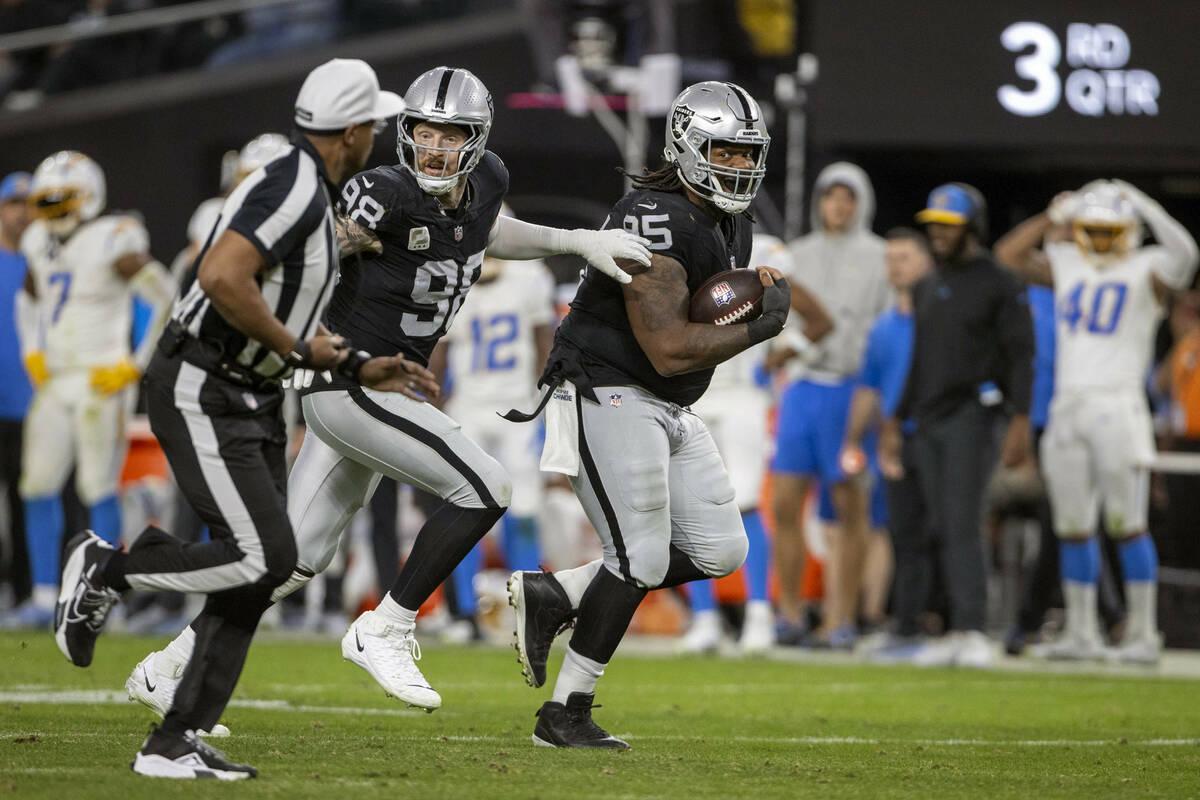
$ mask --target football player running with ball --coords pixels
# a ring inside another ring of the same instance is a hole
[[[398,164],[362,172],[344,185],[340,206],[341,273],[326,315],[326,323],[367,352],[398,353],[424,367],[480,275],[484,256],[525,261],[559,253],[575,253],[617,280],[630,280],[613,258],[646,265],[651,258],[641,239],[624,231],[561,230],[525,223],[499,214],[508,185],[508,169],[486,146],[493,116],[492,97],[482,82],[467,70],[439,66],[420,75],[408,89],[398,121]],[[389,695],[430,712],[442,701],[416,665],[421,653],[413,632],[418,609],[503,514],[510,503],[513,483],[504,468],[461,430],[459,424],[423,399],[436,388],[430,372],[428,385],[415,378],[404,393],[375,392],[335,374],[300,387],[307,431],[288,483],[289,511],[298,551],[296,572],[271,598],[278,602],[330,565],[346,524],[370,499],[383,475],[419,488],[443,500],[422,527],[396,581],[375,610],[360,614],[342,640],[343,657],[365,669]],[[194,635],[189,627],[165,648],[139,663],[126,685],[132,697],[159,711],[191,654]],[[142,691],[152,683],[162,700]]]
[[[1019,225],[995,245],[996,258],[1034,283],[1054,287],[1057,322],[1055,393],[1041,447],[1042,464],[1060,545],[1060,565],[1066,609],[1065,635],[1033,652],[1053,659],[1094,659],[1106,655],[1099,636],[1096,590],[1101,557],[1095,536],[1101,504],[1107,533],[1117,540],[1128,608],[1125,636],[1111,655],[1124,662],[1152,664],[1159,660],[1160,646],[1156,620],[1157,555],[1147,528],[1148,464],[1154,453],[1153,429],[1143,387],[1167,293],[1190,286],[1197,264],[1197,246],[1190,234],[1155,201],[1123,181],[1096,181],[1073,193],[1061,194],[1046,211]],[[1075,239],[1038,245],[1055,225],[1071,224]],[[1142,219],[1159,244],[1140,247]]]
[[[763,180],[769,137],[757,102],[742,88],[725,82],[703,82],[685,89],[672,104],[666,138],[665,163],[656,171],[633,177],[634,188],[610,212],[607,227],[621,227],[651,239],[652,263],[624,287],[589,269],[560,328],[542,381],[547,387],[547,441],[542,468],[566,473],[602,542],[603,559],[558,573],[515,572],[510,581],[510,600],[517,612],[517,649],[528,682],[535,687],[544,683],[547,652],[555,635],[575,617],[575,628],[551,698],[539,711],[532,741],[541,746],[627,749],[628,744],[602,730],[591,718],[595,687],[622,638],[637,607],[649,590],[729,574],[743,563],[748,545],[733,487],[708,428],[688,407],[704,394],[716,365],[781,332],[789,306],[789,286],[776,269],[758,268],[764,294],[761,316],[745,324],[714,325],[689,322],[689,297],[713,274],[749,266],[752,224],[745,213]]]

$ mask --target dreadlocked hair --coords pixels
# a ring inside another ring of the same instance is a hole
[[[635,189],[668,192],[683,192],[684,182],[680,179],[675,165],[665,162],[656,169],[652,171],[647,168],[639,175],[632,173],[624,168],[618,168],[618,172],[631,180]]]
[[[655,191],[685,193],[685,182],[680,178],[676,165],[664,161],[658,168],[652,171],[647,168],[640,174],[635,174],[619,166],[617,172],[630,179],[635,189]],[[756,222],[754,216],[747,210],[741,214],[752,223]]]

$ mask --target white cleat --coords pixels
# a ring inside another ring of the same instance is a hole
[[[1048,642],[1032,645],[1029,649],[1029,653],[1032,657],[1047,660],[1070,661],[1096,661],[1103,660],[1107,654],[1106,650],[1100,640],[1098,635],[1094,637],[1086,637],[1073,634],[1065,634],[1058,638]]]
[[[924,667],[950,667],[956,665],[963,638],[962,632],[951,632],[938,639],[931,639],[921,646],[914,655],[911,663]]]
[[[739,648],[746,655],[764,654],[775,645],[775,628],[772,610],[768,603],[760,601],[750,601],[746,606],[742,632],[739,642]]]
[[[957,653],[953,664],[958,667],[981,669],[986,669],[992,667],[996,659],[996,651],[995,644],[983,633],[979,631],[967,631],[962,634]]]
[[[398,624],[382,620],[374,611],[366,611],[353,622],[341,641],[343,658],[365,669],[387,693],[412,706],[431,712],[441,706],[441,697],[430,685],[416,665],[422,655],[412,629],[402,630]]]
[[[717,610],[712,610],[698,612],[694,615],[691,627],[679,642],[679,648],[681,652],[694,654],[716,652],[721,642],[721,625]]]
[[[1158,664],[1161,658],[1162,646],[1160,636],[1156,634],[1155,635],[1122,642],[1110,650],[1108,655],[1111,660],[1120,663],[1147,666],[1153,666]]]
[[[170,709],[186,663],[170,668],[162,651],[154,651],[137,664],[125,684],[129,699],[142,704],[163,718]],[[199,735],[203,737],[226,737],[230,735],[230,728],[218,722],[211,732],[200,730]]]

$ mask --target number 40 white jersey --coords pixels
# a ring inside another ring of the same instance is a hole
[[[1103,390],[1131,390],[1140,394],[1150,363],[1155,335],[1163,312],[1154,294],[1151,277],[1153,265],[1163,254],[1155,247],[1139,248],[1103,267],[1099,267],[1087,258],[1073,242],[1047,244],[1044,250],[1053,272],[1056,313],[1055,393]]]
[[[47,367],[52,371],[110,365],[129,355],[132,319],[132,292],[129,282],[115,270],[114,263],[125,255],[148,252],[149,237],[142,223],[134,217],[109,215],[82,224],[64,242],[51,235],[42,221],[33,221],[25,231],[20,246],[34,278],[46,326],[45,354]]]

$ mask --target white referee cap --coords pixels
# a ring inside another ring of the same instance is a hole
[[[374,70],[364,61],[356,59],[333,59],[311,70],[305,80],[296,99],[294,115],[295,124],[306,131],[339,131],[353,125],[397,116],[405,107],[403,99],[395,93],[381,90]]]

